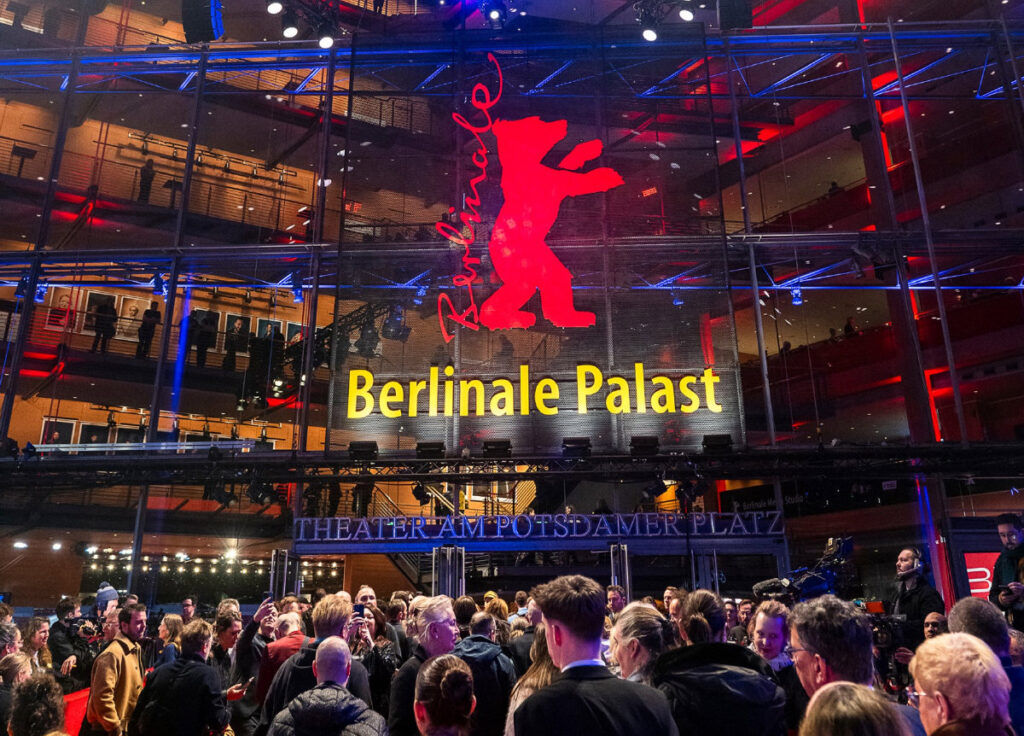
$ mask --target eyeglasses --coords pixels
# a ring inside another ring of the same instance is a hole
[[[920,699],[927,694],[923,692],[910,689],[906,691],[908,702],[913,708],[920,708]]]
[[[794,654],[797,652],[811,652],[812,650],[806,648],[802,648],[794,647],[791,645],[786,645],[783,650],[786,656],[792,659]]]

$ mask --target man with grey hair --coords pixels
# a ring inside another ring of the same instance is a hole
[[[300,694],[275,716],[268,732],[268,736],[294,736],[298,734],[342,734],[346,736],[385,736],[387,729],[384,718],[346,689],[352,663],[351,653],[345,641],[337,636],[330,636],[322,640],[317,648],[312,665],[317,684],[313,689]]]
[[[300,650],[302,646],[310,640],[302,631],[300,614],[296,612],[288,612],[280,615],[277,620],[276,640],[267,645],[265,653],[260,662],[256,686],[256,699],[259,703],[263,703],[275,675],[285,661]]]
[[[784,651],[792,660],[799,680],[808,696],[813,696],[815,692],[831,682],[844,681],[870,686],[874,676],[872,645],[873,639],[870,619],[852,603],[843,601],[831,594],[796,604],[790,616],[790,643]],[[917,711],[911,707],[894,704],[903,716],[914,736],[924,736],[925,732]]]
[[[1009,710],[1012,725],[1016,733],[1024,735],[1024,672],[1024,667],[1013,665],[1010,655],[1009,627],[1003,614],[995,605],[981,598],[967,597],[955,604],[948,615],[948,625],[951,633],[968,633],[982,640],[999,659],[1011,683]]]

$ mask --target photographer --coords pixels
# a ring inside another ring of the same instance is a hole
[[[89,640],[97,635],[97,627],[90,621],[82,617],[79,599],[63,598],[57,605],[55,611],[58,621],[51,626],[48,643],[57,679],[66,694],[87,687],[91,666],[95,655]]]
[[[1019,569],[1024,556],[1024,522],[1017,514],[1008,513],[997,516],[995,520],[997,529],[1003,548],[993,568],[991,589],[989,596],[989,600],[1005,612],[1009,625],[1018,630],[1024,630],[1024,583],[1021,582]]]

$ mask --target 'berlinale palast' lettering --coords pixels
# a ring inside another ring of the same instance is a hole
[[[782,516],[778,511],[731,513],[694,513],[687,516],[674,513],[609,514],[605,515],[557,514],[438,517],[304,518],[295,520],[294,539],[299,543],[358,541],[427,541],[545,539],[606,539],[626,537],[697,537],[757,536],[783,533]]]
[[[387,418],[414,417],[422,414],[421,399],[426,398],[426,416],[453,416],[457,410],[460,416],[498,416],[529,415],[534,409],[542,415],[554,415],[559,412],[560,384],[548,376],[532,383],[528,365],[521,365],[516,382],[500,377],[486,383],[478,379],[453,380],[454,368],[431,367],[425,380],[387,381],[377,389],[373,372],[363,369],[353,369],[348,374],[347,415],[349,419],[366,418],[377,408]],[[630,378],[614,375],[606,378],[599,367],[589,364],[579,364],[576,369],[574,410],[583,415],[593,408],[603,408],[614,414],[640,413],[671,414],[678,413],[691,414],[701,409],[715,413],[724,411],[716,397],[715,386],[721,379],[709,367],[701,373],[672,377],[661,375],[645,376],[644,364],[637,362]]]

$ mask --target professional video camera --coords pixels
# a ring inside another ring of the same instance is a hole
[[[853,537],[828,538],[822,557],[810,568],[804,567],[789,572],[785,577],[768,579],[753,585],[753,593],[756,598],[778,600],[790,606],[797,602],[812,599],[829,593],[840,594],[848,587],[852,579],[849,562],[853,547]]]
[[[71,633],[86,638],[90,639],[97,636],[100,632],[100,628],[95,620],[85,616],[79,616],[81,617],[68,619],[67,624]]]

